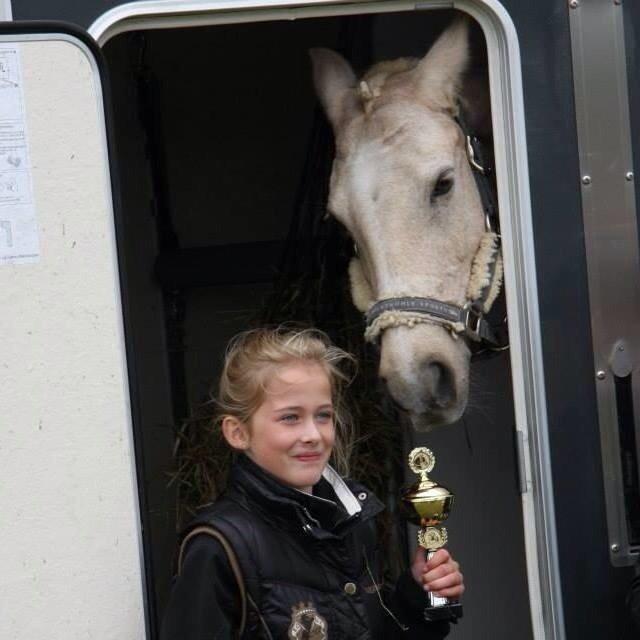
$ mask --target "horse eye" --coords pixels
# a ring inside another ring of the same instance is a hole
[[[442,196],[446,194],[450,191],[453,186],[454,182],[453,176],[449,174],[445,174],[440,176],[437,181],[433,189],[431,196],[432,199]]]

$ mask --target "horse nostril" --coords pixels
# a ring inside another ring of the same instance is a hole
[[[444,409],[455,403],[455,393],[454,376],[452,370],[446,365],[440,362],[432,361],[425,364],[423,370],[425,383],[427,390],[431,396],[432,404],[439,408]]]

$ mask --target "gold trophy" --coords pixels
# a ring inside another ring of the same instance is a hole
[[[418,532],[418,544],[425,549],[428,559],[447,542],[447,529],[438,525],[447,519],[454,501],[454,496],[449,490],[433,481],[428,476],[435,466],[435,457],[431,450],[425,447],[413,448],[409,455],[409,466],[414,473],[421,475],[419,480],[401,492],[403,510],[407,519],[420,528]],[[427,621],[445,620],[455,621],[462,616],[462,605],[458,602],[434,595],[430,591],[427,595],[428,605],[423,613]]]

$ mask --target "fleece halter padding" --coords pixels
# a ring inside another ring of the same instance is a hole
[[[503,280],[503,267],[499,236],[494,232],[485,232],[482,238],[472,264],[466,295],[467,300],[471,302],[475,308],[484,313],[488,313],[500,292]]]

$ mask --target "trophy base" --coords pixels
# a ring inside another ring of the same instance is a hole
[[[427,622],[446,621],[456,623],[461,618],[463,617],[463,609],[462,604],[455,602],[450,602],[446,605],[424,608],[424,617]]]

